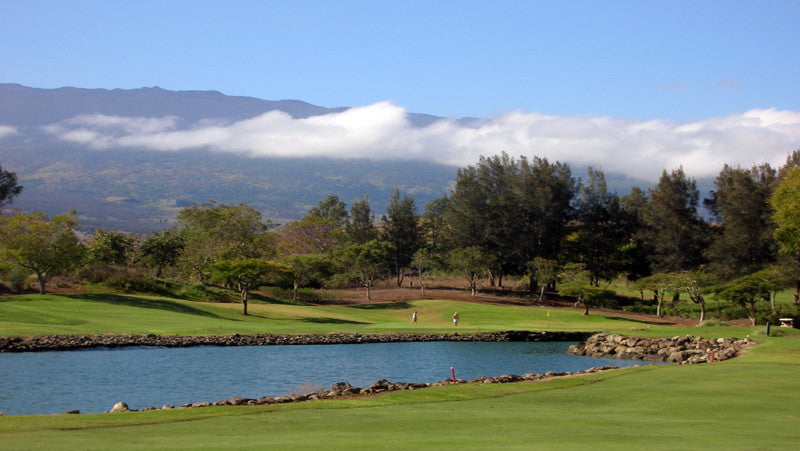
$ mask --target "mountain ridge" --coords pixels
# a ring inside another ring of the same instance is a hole
[[[79,116],[95,114],[144,118],[176,116],[183,127],[204,120],[236,122],[272,111],[282,111],[296,119],[344,111],[348,107],[326,108],[298,100],[272,101],[240,96],[228,96],[217,91],[171,91],[156,87],[131,89],[92,89],[68,87],[52,89],[32,88],[4,82],[0,86],[0,126],[12,126],[18,131],[0,136],[0,164],[4,169],[16,172],[24,189],[11,206],[27,211],[37,210],[53,215],[77,209],[82,229],[89,232],[97,228],[145,233],[174,225],[181,207],[213,200],[219,203],[248,203],[261,212],[265,218],[281,223],[302,217],[308,208],[332,192],[348,204],[367,195],[378,218],[384,211],[395,188],[413,197],[420,212],[425,203],[448,193],[456,177],[458,167],[427,161],[407,161],[297,157],[251,157],[204,149],[185,151],[160,151],[134,147],[99,149],[61,140],[46,132],[44,127]],[[626,176],[607,174],[610,189],[625,192],[636,183]],[[431,115],[408,113],[411,126],[422,127],[441,119]],[[580,178],[577,168],[573,165],[573,175]],[[465,123],[476,119],[461,118]]]

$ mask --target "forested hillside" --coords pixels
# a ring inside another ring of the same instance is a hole
[[[39,89],[12,84],[0,84],[0,126],[15,128],[4,135],[0,129],[0,165],[16,173],[25,189],[12,205],[24,211],[40,211],[54,216],[72,209],[77,210],[81,231],[90,232],[98,228],[136,233],[145,233],[174,225],[181,207],[212,201],[225,204],[247,203],[272,221],[281,223],[304,216],[308,208],[331,193],[348,203],[368,195],[372,210],[379,216],[384,212],[395,189],[414,197],[418,206],[449,193],[458,168],[429,161],[272,157],[255,157],[200,148],[189,151],[157,151],[134,147],[93,148],[58,138],[48,131],[48,127],[86,115],[149,119],[171,117],[180,128],[201,121],[227,123],[247,119],[269,111],[281,111],[296,119],[343,111],[348,108],[326,108],[295,100],[270,101],[246,97],[227,96],[215,91],[171,91],[155,88],[126,90],[84,89],[75,88]],[[621,194],[641,183],[613,173],[606,173],[609,189]],[[408,113],[407,119],[415,128],[428,125],[441,118],[423,114]],[[580,177],[587,168],[576,166],[573,171]]]
[[[174,117],[181,125],[203,120],[230,122],[277,110],[298,118],[341,111],[347,108],[325,108],[294,100],[270,101],[246,97],[227,96],[215,91],[169,91],[157,88],[118,90],[65,88],[57,89],[36,89],[13,84],[0,84],[0,125],[16,127],[16,131],[0,139],[0,164],[16,173],[25,189],[13,205],[21,210],[60,214],[75,208],[81,220],[81,229],[91,231],[97,228],[142,233],[174,225],[180,207],[212,200],[222,203],[248,203],[273,221],[282,222],[302,216],[306,209],[327,195],[335,193],[347,201],[369,196],[375,211],[384,211],[395,188],[413,195],[422,203],[445,194],[456,173],[455,167],[425,162],[397,162],[316,158],[256,158],[211,151],[163,152],[130,148],[94,149],[56,139],[44,131],[48,125],[85,114],[99,114],[124,117]],[[409,119],[420,126],[436,119],[432,116],[412,114]]]

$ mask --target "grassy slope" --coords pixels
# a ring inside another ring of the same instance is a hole
[[[793,337],[759,337],[761,344],[740,358],[714,365],[646,367],[537,383],[460,385],[391,394],[367,399],[302,403],[282,406],[213,408],[106,415],[71,415],[0,417],[0,449],[49,448],[53,449],[132,448],[229,447],[252,448],[272,447],[335,448],[494,448],[593,449],[600,448],[741,449],[789,447],[800,441],[800,406],[795,400],[800,387],[800,339]],[[444,301],[420,301],[387,308],[330,307],[303,307],[279,305],[254,305],[257,316],[243,320],[234,305],[226,306],[185,303],[159,300],[156,304],[131,305],[139,298],[122,297],[117,303],[52,296],[5,298],[0,302],[0,334],[34,333],[99,331],[105,327],[119,331],[213,332],[221,326],[224,332],[266,331],[295,332],[351,331],[450,330],[449,316],[455,308],[462,314],[464,330],[525,328],[542,329],[609,329],[630,332],[642,325],[592,314],[588,320],[571,311],[547,310],[522,307],[504,307]],[[646,334],[740,336],[757,330],[742,328],[669,328],[655,325]],[[422,327],[412,328],[408,323],[411,308],[419,309]],[[190,306],[206,312],[185,311]]]
[[[0,298],[0,336],[56,334],[143,333],[168,334],[243,333],[323,333],[335,331],[369,332],[452,331],[451,317],[454,311],[459,311],[461,320],[458,330],[467,332],[501,330],[517,328],[543,330],[628,330],[644,326],[638,322],[622,318],[595,314],[585,317],[576,311],[515,306],[500,306],[452,301],[423,300],[419,301],[345,306],[305,306],[278,304],[250,304],[248,317],[240,315],[241,306],[237,304],[215,304],[151,297],[104,294],[85,295],[29,295]],[[412,326],[410,320],[413,309],[419,311],[419,324]]]

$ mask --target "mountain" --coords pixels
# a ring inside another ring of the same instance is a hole
[[[240,96],[228,96],[216,91],[169,91],[157,87],[134,89],[90,89],[67,87],[55,89],[30,88],[18,84],[0,83],[0,124],[19,127],[42,126],[84,114],[99,114],[128,117],[154,117],[175,116],[185,124],[207,119],[229,121],[244,120],[271,111],[282,111],[296,119],[345,111],[348,107],[327,108],[296,100],[272,101]],[[408,118],[415,127],[427,125],[439,119],[435,116],[411,113]]]
[[[268,101],[249,97],[227,96],[215,91],[171,91],[155,88],[125,90],[85,89],[74,88],[40,89],[13,84],[0,84],[0,126],[13,126],[17,132],[0,138],[0,166],[16,173],[24,189],[12,206],[27,211],[37,210],[56,215],[74,209],[78,212],[82,229],[89,231],[98,228],[143,233],[171,226],[182,206],[214,200],[218,203],[248,203],[274,222],[283,222],[303,216],[306,210],[332,192],[348,203],[367,195],[377,216],[384,211],[395,188],[414,197],[420,211],[425,203],[446,193],[457,169],[452,166],[431,163],[310,158],[256,158],[203,150],[187,152],[163,152],[133,148],[94,149],[60,140],[43,131],[43,127],[81,115],[96,114],[126,117],[175,117],[182,126],[204,120],[234,122],[277,110],[298,118],[343,111],[348,108],[326,108],[295,100]],[[426,125],[439,118],[416,113],[409,118],[417,126]]]
[[[296,100],[269,101],[250,97],[228,96],[215,91],[169,91],[157,87],[125,90],[67,88],[41,89],[12,84],[0,84],[0,164],[5,169],[15,172],[24,188],[12,206],[25,211],[37,210],[52,215],[75,209],[78,213],[82,230],[90,232],[97,228],[145,233],[174,225],[179,211],[185,206],[212,201],[228,204],[244,202],[261,211],[264,217],[279,223],[302,217],[309,208],[332,192],[348,204],[368,195],[377,218],[384,212],[395,188],[413,197],[419,210],[429,201],[448,193],[458,168],[428,161],[394,161],[361,159],[257,157],[199,149],[188,151],[157,151],[129,146],[98,149],[56,138],[46,127],[84,115],[101,115],[130,118],[174,118],[177,127],[189,127],[203,121],[224,124],[245,120],[272,111],[281,111],[296,119],[347,111],[347,107],[327,108]],[[623,175],[606,173],[609,188],[622,194],[638,183]],[[412,127],[423,127],[442,119],[435,116],[409,113],[407,118]],[[575,177],[584,176],[586,168],[572,166]],[[473,118],[458,119],[464,127],[480,121]],[[3,127],[13,127],[14,132],[3,134]]]

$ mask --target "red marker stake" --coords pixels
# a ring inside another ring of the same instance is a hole
[[[454,372],[454,368],[452,367],[450,368],[451,372],[451,375],[453,383],[457,382],[456,381],[455,375]]]

